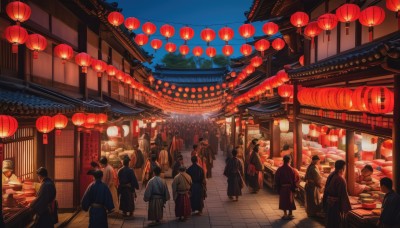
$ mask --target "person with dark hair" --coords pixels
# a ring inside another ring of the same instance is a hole
[[[345,223],[346,214],[351,208],[347,190],[347,185],[345,180],[343,176],[345,171],[346,162],[342,160],[337,160],[335,163],[335,170],[328,177],[326,182],[325,189],[323,197],[323,206],[326,213],[326,228],[335,228],[343,226]]]
[[[163,217],[163,208],[166,203],[170,198],[170,196],[166,182],[160,177],[161,169],[160,167],[156,166],[153,171],[155,176],[150,179],[146,187],[144,194],[144,201],[149,202],[148,209],[148,220],[154,221],[153,224],[159,224]]]
[[[48,176],[48,172],[46,168],[40,167],[36,172],[38,180],[41,185],[36,198],[30,205],[29,208],[34,212],[36,216],[33,227],[38,228],[46,228],[53,227],[58,221],[58,216],[56,203],[55,198],[56,200],[56,190],[54,182]]]
[[[191,153],[191,157],[199,155],[198,154],[198,145],[196,144],[194,144],[192,148],[193,148],[192,152]]]
[[[108,160],[105,156],[101,157],[99,162],[102,169],[103,174],[102,181],[108,186],[112,196],[114,205],[117,208],[119,208],[118,197],[118,195],[115,180],[114,178],[116,177],[115,171],[112,166],[108,164]]]
[[[145,187],[148,181],[153,177],[154,177],[154,171],[155,167],[160,167],[159,163],[157,162],[157,158],[155,154],[154,154],[147,160],[143,173],[142,181],[143,179],[142,186],[143,187]]]
[[[307,168],[305,175],[305,179],[306,183],[305,188],[305,204],[307,215],[310,217],[319,215],[321,211],[321,204],[319,195],[323,186],[321,182],[322,178],[318,167],[320,160],[320,159],[317,154],[312,157],[312,161],[311,163]]]
[[[243,180],[243,167],[242,163],[237,157],[237,153],[239,152],[235,149],[231,151],[232,155],[232,158],[228,160],[228,161],[224,170],[224,175],[228,178],[227,182],[228,182],[227,194],[230,200],[238,201],[238,197],[242,195],[242,191],[240,190],[244,187]]]
[[[250,164],[250,158],[252,153],[255,146],[258,145],[258,139],[254,138],[248,145],[245,151],[244,150],[245,167],[244,167],[246,171],[245,176],[246,183],[249,184],[249,179],[251,179],[247,172],[249,164]]]
[[[134,170],[135,174],[136,178],[137,176],[138,181],[141,181],[142,179],[143,167],[145,162],[143,153],[142,152],[139,148],[138,145],[134,145],[133,150],[134,148],[134,152],[131,156],[130,167]]]
[[[170,168],[169,163],[169,155],[167,150],[166,149],[166,145],[164,145],[161,150],[159,154],[158,159],[161,169],[162,167],[162,172],[166,172]]]
[[[139,184],[135,175],[133,171],[129,166],[130,158],[126,155],[123,160],[123,167],[119,169],[118,174],[118,178],[119,182],[118,191],[120,201],[120,205],[119,208],[123,213],[124,216],[132,216],[135,209],[135,189],[139,189]]]
[[[107,212],[110,213],[114,208],[114,206],[111,193],[107,185],[102,182],[103,172],[99,170],[92,172],[95,180],[89,185],[84,194],[82,199],[81,206],[84,211],[89,211],[89,228],[107,228],[108,226]]]
[[[400,196],[392,189],[393,187],[393,182],[390,178],[386,177],[385,177],[380,180],[380,184],[381,190],[385,195],[382,205],[382,212],[379,219],[378,224],[379,227],[384,228],[394,228],[399,226],[400,222]]]
[[[172,178],[176,178],[174,177],[179,173],[179,169],[183,164],[183,156],[181,155],[179,155],[172,168]]]
[[[294,169],[290,165],[290,160],[291,160],[290,156],[286,155],[283,158],[283,162],[284,162],[282,166],[278,168],[275,174],[275,185],[277,190],[279,194],[279,210],[283,210],[284,214],[282,219],[292,219],[293,217],[292,211],[297,209],[294,202],[294,195],[296,187],[296,175]]]
[[[207,195],[206,192],[207,191],[206,184],[206,180],[203,168],[202,167],[198,165],[198,157],[196,156],[192,156],[191,159],[192,165],[187,169],[187,173],[191,176],[192,182],[191,192],[190,197],[192,212],[198,215],[201,215],[204,207],[204,201]]]
[[[187,167],[183,166],[182,165],[179,169],[179,173],[175,176],[173,181],[172,184],[173,198],[175,202],[175,216],[179,218],[179,221],[183,221],[187,219],[190,215],[192,210],[191,207],[189,195],[189,192],[191,188],[192,184],[192,180],[190,176],[185,172]]]
[[[262,179],[260,184],[259,178],[260,172],[262,175],[263,167],[260,157],[258,153],[259,149],[258,145],[257,145],[253,147],[253,151],[249,159],[249,164],[248,164],[246,172],[248,177],[248,183],[249,185],[252,189],[252,193],[258,193],[258,192],[262,186]]]
[[[361,184],[368,184],[372,183],[372,181],[373,167],[371,165],[367,164],[361,170],[361,172],[357,178],[357,182]]]
[[[208,143],[208,140],[204,139],[201,144],[200,155],[200,156],[202,160],[203,168],[205,168],[206,177],[211,179],[212,175],[213,162],[215,159],[215,153],[214,153],[212,148],[211,147]]]

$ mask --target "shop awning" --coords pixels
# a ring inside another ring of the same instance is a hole
[[[145,110],[140,108],[132,106],[129,105],[112,98],[108,96],[103,96],[103,101],[109,105],[110,105],[110,109],[113,114],[117,116],[136,116],[143,112]]]
[[[260,119],[266,119],[277,116],[284,115],[285,113],[285,111],[281,104],[282,103],[275,103],[271,104],[258,104],[247,108],[249,113],[250,114]]]

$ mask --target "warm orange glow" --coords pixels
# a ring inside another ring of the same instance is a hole
[[[55,56],[56,56],[62,59],[62,63],[65,64],[66,60],[68,60],[72,58],[74,53],[72,47],[66,44],[59,44],[54,48],[54,52]]]
[[[277,33],[279,29],[278,25],[273,22],[268,22],[264,24],[262,28],[263,32],[267,35],[271,36]]]
[[[11,136],[14,135],[14,134],[18,128],[18,124],[17,120],[13,117],[8,115],[0,115],[0,138],[6,138]]]
[[[137,18],[133,17],[128,17],[127,19],[126,17],[124,24],[127,29],[131,31],[134,30],[138,29],[140,26],[140,22]]]
[[[124,21],[124,16],[119,12],[112,12],[108,15],[108,19],[109,23],[113,25],[113,26],[117,26],[121,25]]]

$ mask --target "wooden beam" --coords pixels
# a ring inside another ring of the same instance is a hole
[[[354,143],[355,145],[354,134],[355,132],[352,130],[347,130],[346,128],[346,156],[347,170],[346,174],[347,178],[347,186],[349,194],[350,195],[354,195],[355,191],[355,174],[354,170],[355,167],[354,162],[355,158]]]
[[[393,173],[394,189],[398,192],[396,193],[400,193],[400,106],[399,108],[400,100],[400,75],[394,75],[394,102],[395,106],[393,112],[393,122],[394,120],[392,132],[393,148]]]

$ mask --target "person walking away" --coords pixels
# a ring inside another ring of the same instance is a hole
[[[102,169],[103,173],[102,181],[108,186],[112,196],[114,206],[116,207],[114,208],[119,208],[118,197],[118,195],[115,181],[114,180],[115,172],[112,166],[108,164],[108,162],[107,158],[103,156],[104,157],[101,157],[99,162]]]
[[[284,214],[282,219],[288,220],[293,218],[292,211],[297,209],[294,202],[294,195],[296,187],[296,176],[295,172],[292,167],[289,166],[290,160],[290,156],[285,155],[283,159],[284,162],[282,166],[277,169],[275,176],[275,185],[279,194],[279,210],[283,210]]]
[[[166,202],[170,199],[170,195],[165,181],[160,178],[161,168],[157,166],[154,169],[155,177],[151,178],[146,187],[144,194],[144,201],[149,202],[148,209],[148,220],[155,221],[151,224],[159,224],[163,217],[163,209]]]
[[[202,142],[201,151],[202,149],[201,153],[203,165],[205,166],[206,170],[206,177],[211,179],[212,175],[213,162],[215,159],[215,155],[212,149],[208,143],[208,140],[204,139]]]
[[[247,173],[248,167],[250,163],[250,158],[252,153],[255,146],[258,145],[258,139],[255,138],[249,143],[245,151],[243,152],[245,153],[244,156],[245,168],[246,172],[245,177],[247,184],[250,178],[248,174]]]
[[[157,151],[161,151],[163,147],[163,142],[161,133],[158,133],[156,137],[155,142],[157,149]]]
[[[330,174],[327,179],[324,192],[323,201],[323,206],[326,213],[326,228],[334,228],[345,227],[346,223],[345,220],[347,212],[352,209],[350,203],[347,190],[347,185],[345,180],[343,177],[345,170],[346,162],[342,160],[337,160],[335,163],[335,171]]]
[[[191,157],[199,155],[198,154],[198,146],[199,145],[195,144],[193,145],[193,149],[191,153]]]
[[[142,186],[145,187],[150,179],[153,177],[154,177],[154,171],[155,167],[160,167],[160,165],[158,164],[156,155],[152,155],[152,157],[147,160],[143,173],[142,182]]]
[[[142,152],[139,148],[138,145],[134,145],[134,152],[131,157],[130,165],[129,165],[134,171],[138,181],[141,181],[142,179],[143,167],[145,162],[144,160],[144,156]],[[131,158],[134,157],[134,159]]]
[[[175,163],[172,168],[172,178],[176,178],[174,177],[179,173],[179,169],[183,164],[183,157],[184,156],[180,155],[177,157],[177,161],[176,159]]]
[[[247,168],[248,181],[249,185],[252,189],[252,193],[257,193],[262,186],[260,184],[258,180],[259,172],[262,172],[263,168],[263,165],[261,164],[261,160],[258,153],[259,148],[257,144],[256,146],[253,147],[253,151],[249,159],[249,164]]]
[[[89,211],[89,228],[107,228],[108,226],[107,212],[110,213],[114,208],[114,206],[111,193],[107,185],[102,182],[103,172],[99,170],[91,172],[95,179],[88,187],[85,192],[82,199],[81,206],[84,211]]]
[[[179,172],[175,177],[172,183],[173,198],[175,202],[175,216],[180,219],[178,220],[180,221],[184,221],[191,215],[191,211],[192,211],[190,202],[189,193],[190,190],[192,185],[192,181],[191,176],[186,173],[186,167],[182,165],[179,169]]]
[[[233,150],[232,151],[232,158],[228,160],[228,161],[224,170],[224,175],[228,178],[227,182],[228,182],[227,194],[230,200],[238,201],[239,196],[243,195],[241,190],[244,186],[243,181],[243,167],[242,163],[237,157],[237,153],[238,153],[236,149],[235,149]]]
[[[38,180],[41,185],[36,198],[29,206],[30,210],[32,210],[36,216],[33,227],[36,228],[49,228],[53,227],[58,221],[58,216],[56,202],[55,200],[56,196],[56,189],[53,181],[48,176],[48,172],[46,168],[40,167],[37,171]]]
[[[320,159],[317,154],[312,157],[312,161],[311,163],[307,168],[305,175],[305,179],[306,183],[305,188],[306,204],[305,202],[306,212],[309,217],[318,216],[319,216],[322,208],[321,207],[321,198],[320,196],[322,192],[321,190],[322,188],[321,177],[320,172],[318,167],[320,160]]]
[[[198,165],[198,158],[197,156],[193,156],[191,157],[192,165],[187,169],[187,173],[191,176],[192,180],[192,183],[190,199],[191,202],[192,212],[198,215],[201,215],[204,207],[204,201],[207,196],[206,180],[203,168],[202,167]]]
[[[120,204],[119,209],[123,212],[123,216],[132,216],[135,209],[135,203],[134,203],[136,196],[135,189],[139,190],[139,184],[135,175],[132,169],[130,167],[129,169],[129,164],[130,160],[128,156],[125,156],[123,160],[123,166],[118,172],[118,176],[119,182],[118,191],[120,202]]]
[[[159,154],[159,162],[161,169],[162,167],[162,172],[164,172],[168,171],[169,167],[169,161],[168,150],[167,152],[166,147],[165,144],[162,148],[162,149]]]
[[[390,178],[386,177],[385,177],[380,180],[381,191],[386,194],[385,195],[382,205],[382,212],[379,219],[378,224],[379,228],[392,228],[399,227],[400,221],[400,196],[392,189],[393,187],[393,182]]]

